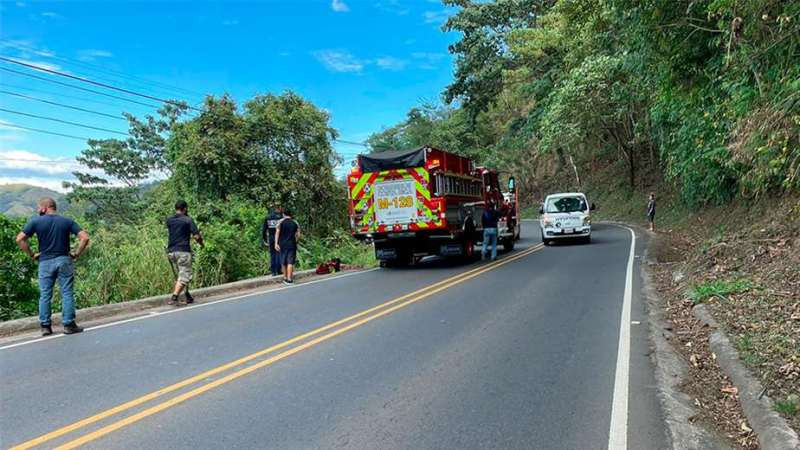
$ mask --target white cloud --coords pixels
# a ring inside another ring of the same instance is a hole
[[[437,64],[448,55],[443,53],[425,52],[414,52],[410,55],[416,60],[418,68],[424,70],[433,70],[437,68]]]
[[[395,71],[402,70],[407,65],[407,61],[400,59],[392,57],[381,57],[376,60],[376,65],[382,69]]]
[[[349,7],[345,4],[343,0],[332,0],[332,2],[331,7],[334,12],[347,12],[349,11]]]
[[[47,158],[39,154],[23,150],[12,149],[14,150],[0,150],[0,174],[9,170],[23,171],[54,175],[59,174],[70,174],[74,171],[83,170],[78,162],[71,158],[57,158],[55,159]]]
[[[51,11],[45,11],[47,12],[43,12],[40,14],[42,17],[51,18],[62,18],[64,17],[59,14]]]
[[[348,52],[343,50],[320,50],[312,53],[319,62],[329,70],[335,72],[361,72],[363,69],[366,63],[358,59]]]
[[[84,61],[94,61],[98,58],[109,58],[113,57],[113,53],[109,51],[105,50],[97,49],[84,49],[77,52],[79,60]]]
[[[443,53],[425,52],[414,52],[410,55],[414,58],[418,59],[422,59],[430,61],[436,61],[440,60],[447,55]]]
[[[33,177],[12,177],[0,176],[0,185],[13,184],[25,184],[45,188],[62,193],[66,193],[68,190],[64,189],[62,181],[53,178]]]
[[[440,25],[444,23],[448,18],[450,14],[447,10],[442,10],[438,11],[424,11],[423,16],[425,23],[432,24]]]
[[[239,20],[235,19],[230,19],[228,20],[224,20],[222,23],[223,26],[235,26],[239,24],[240,23]]]
[[[402,6],[401,5],[399,0],[387,0],[383,1],[380,1],[375,4],[375,8],[379,10],[398,15],[406,15],[409,13],[409,9]]]
[[[14,60],[22,63],[36,66],[45,69],[53,71],[61,71],[61,66],[54,64],[46,62],[30,60],[24,59],[16,58]]]

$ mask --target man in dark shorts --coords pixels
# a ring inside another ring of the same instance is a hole
[[[41,198],[38,203],[38,216],[31,218],[17,236],[16,241],[21,250],[34,260],[39,262],[38,277],[40,291],[39,306],[39,318],[43,336],[52,335],[51,316],[51,304],[54,285],[58,279],[62,300],[62,321],[65,334],[80,333],[84,329],[75,323],[74,280],[74,261],[84,252],[89,242],[89,235],[74,220],[57,214],[57,203],[51,198]],[[74,252],[70,253],[70,235],[76,235],[80,241],[78,249]],[[33,235],[37,236],[39,252],[35,253],[31,250],[28,240]]]
[[[268,246],[270,254],[270,271],[272,276],[278,276],[281,272],[281,266],[280,255],[278,251],[275,247],[275,236],[278,224],[282,217],[280,213],[281,209],[280,206],[270,212],[265,219],[262,228],[262,240],[264,245]]]
[[[280,253],[281,262],[283,270],[285,284],[293,284],[293,272],[296,261],[297,241],[300,236],[300,231],[298,223],[293,220],[289,209],[284,209],[283,214],[283,219],[278,223],[275,237],[276,243],[276,248]]]
[[[192,237],[203,249],[204,245],[203,238],[192,218],[188,216],[188,205],[184,200],[178,200],[175,205],[176,214],[166,219],[166,227],[168,231],[168,241],[167,252],[169,261],[177,278],[169,304],[177,304],[181,292],[185,289],[186,304],[191,304],[194,300],[188,289],[188,285],[191,281],[193,276],[192,270],[193,256],[190,241]]]
[[[656,203],[655,196],[654,192],[651,192],[649,198],[647,209],[647,217],[650,231],[653,232],[655,231],[655,225],[654,223],[656,211]]]

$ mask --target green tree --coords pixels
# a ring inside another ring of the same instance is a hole
[[[36,314],[37,308],[38,289],[34,283],[36,276],[36,264],[16,246],[15,238],[24,225],[24,220],[13,220],[0,213],[0,321]]]

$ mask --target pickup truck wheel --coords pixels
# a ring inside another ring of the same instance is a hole
[[[549,245],[551,241],[545,238],[543,232],[541,234],[541,240],[544,246],[548,246]]]

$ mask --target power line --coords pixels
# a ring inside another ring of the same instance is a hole
[[[36,70],[77,80],[83,82],[132,95],[138,96],[157,101],[178,106],[185,106],[180,103],[174,101],[161,98],[98,82],[85,78],[76,76],[58,71],[0,56],[0,61],[3,61],[19,65]],[[157,106],[114,95],[61,82],[11,69],[0,67],[3,70],[14,73],[77,89],[150,107],[158,108]],[[346,140],[335,138],[330,139],[338,143],[368,147],[370,146],[366,143]],[[295,133],[307,137],[315,137],[309,134],[272,126],[265,126],[268,128],[289,133]],[[188,108],[197,111],[202,112],[202,110],[189,105]],[[103,131],[109,131],[104,128]]]
[[[146,94],[141,93],[99,82],[86,78],[77,76],[62,72],[31,64],[0,56],[0,61],[16,64],[25,67],[47,73],[72,79],[97,86],[140,97],[145,98],[163,103],[181,107],[186,106],[190,109],[198,111],[203,111],[192,106]]]
[[[15,89],[49,95],[57,96],[59,99],[64,98],[93,103],[117,108],[121,108],[121,106],[117,104],[95,99],[66,94],[24,86],[14,85],[0,81],[0,87],[10,88]]]
[[[98,82],[85,78],[76,76],[58,71],[0,56],[0,61],[3,61],[19,65],[36,70],[80,81],[101,87],[157,101],[178,106],[186,106],[190,109],[200,112],[203,110],[190,105],[187,106],[174,101],[161,98]],[[339,143],[368,147],[366,143],[339,139],[331,139]],[[292,130],[282,129],[276,127],[268,126],[271,128],[286,132],[293,132]],[[295,133],[309,137],[313,137],[312,135],[297,132]],[[12,71],[14,72],[24,74],[23,72]],[[11,72],[11,69],[3,69]],[[99,93],[98,91],[89,91]]]
[[[24,72],[4,67],[0,67],[1,70],[36,79],[55,84],[72,88],[91,93],[121,100],[155,109],[161,108],[159,105],[151,104],[142,102],[124,97],[118,96],[111,94],[70,84]]]
[[[128,133],[108,129],[64,120],[56,118],[27,113],[3,108],[0,108],[0,111],[39,119],[48,120],[61,123],[85,128],[90,129],[112,133],[125,136],[129,136]]]
[[[91,64],[87,62],[76,61],[72,59],[61,56],[57,56],[50,53],[43,54],[42,50],[12,41],[0,39],[0,43],[4,43],[0,47],[4,46],[13,48],[24,51],[32,52],[45,57],[65,62],[65,63],[80,67],[84,67],[95,71],[124,79],[138,80],[149,85],[157,85],[167,89],[181,91],[186,93],[205,97],[206,94],[200,92],[177,86],[126,73],[106,67],[95,64]]]
[[[128,121],[123,117],[114,115],[101,112],[64,104],[47,100],[34,97],[23,94],[7,91],[0,89],[0,93],[5,94],[36,101],[65,108],[93,114],[111,118],[119,120]]]
[[[83,137],[55,132],[50,131],[41,129],[28,127],[7,123],[0,122],[0,128],[4,127],[36,132],[58,136],[86,141],[90,140],[90,138]]]

